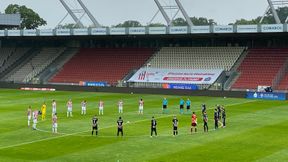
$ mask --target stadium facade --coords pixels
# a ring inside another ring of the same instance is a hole
[[[198,87],[195,89],[242,90],[250,89],[254,90],[265,87],[286,91],[287,62],[286,49],[288,42],[287,24],[268,24],[266,25],[239,25],[211,26],[185,26],[163,27],[115,28],[62,29],[18,30],[0,30],[0,38],[3,57],[0,77],[2,82],[73,85],[88,86],[104,86],[169,88]],[[221,73],[214,78],[210,77],[197,78],[191,77],[166,77],[166,79],[177,79],[190,80],[190,82],[181,82],[157,81],[157,77],[153,82],[151,75],[162,73],[168,69],[174,69],[192,70],[211,70],[204,72],[208,74],[214,69],[220,69]],[[135,74],[146,77],[145,81],[129,80]],[[275,70],[263,74],[260,69],[268,67]],[[251,73],[247,68],[255,70]],[[141,69],[147,72],[141,74]],[[197,79],[202,82],[197,83]],[[278,62],[280,57],[282,61]]]

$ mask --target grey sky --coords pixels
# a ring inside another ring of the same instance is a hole
[[[205,17],[214,19],[219,24],[227,24],[241,18],[251,19],[263,14],[267,6],[267,0],[180,0],[184,6],[189,16]],[[107,26],[115,25],[126,20],[137,20],[144,24],[150,21],[157,10],[154,0],[82,0],[93,14],[100,24]],[[38,12],[40,16],[47,20],[48,24],[45,28],[54,28],[67,12],[66,11],[58,0],[0,0],[0,11],[4,13],[4,10],[9,4],[14,3],[27,6]],[[164,23],[164,20],[159,13],[154,22],[160,22]],[[171,4],[175,2],[172,0],[160,0],[161,3]],[[76,6],[74,2],[75,0],[65,0],[72,6]],[[64,23],[72,22],[71,18],[69,18]]]

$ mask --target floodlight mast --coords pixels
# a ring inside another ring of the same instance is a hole
[[[77,25],[81,28],[83,28],[85,27],[81,21],[82,18],[87,14],[87,15],[91,21],[93,23],[94,27],[101,27],[101,25],[99,23],[91,13],[85,5],[81,0],[77,0],[77,1],[81,7],[81,9],[71,9],[64,0],[60,0],[60,1],[63,6],[67,11],[68,12],[65,16],[59,23],[57,26],[59,26],[66,18],[69,14],[72,17],[76,24]],[[80,16],[79,18],[79,14],[83,14]],[[76,15],[77,13],[78,15],[78,16]]]
[[[282,23],[281,22],[277,13],[273,4],[271,0],[267,0],[270,7],[273,15],[276,23],[278,24]]]
[[[86,13],[93,23],[95,27],[101,27],[101,25],[99,23],[91,13],[81,0],[78,0],[78,2],[85,11]]]
[[[173,23],[170,22],[172,22],[169,17],[165,11],[163,7],[158,0],[154,0],[154,1],[156,4],[159,10],[163,16],[168,26],[169,26]]]
[[[180,11],[183,15],[186,20],[186,21],[190,27],[194,25],[191,20],[184,8],[180,1],[179,0],[175,0],[176,4],[175,6],[166,6],[160,5],[162,4],[158,1],[160,0],[154,0],[154,1],[156,4],[159,10],[156,13],[153,17],[151,21],[148,23],[151,24],[152,22],[158,14],[160,12],[164,18],[167,24],[167,26],[173,26],[172,22],[179,12]],[[168,15],[165,10],[165,9],[173,10],[177,10],[173,17],[171,18],[170,19]]]
[[[185,18],[187,22],[190,27],[194,25],[191,20],[184,8],[179,0],[175,0],[180,10]]]
[[[61,3],[70,15],[72,17],[76,24],[78,24],[80,27],[84,28],[84,25],[82,23],[74,13],[65,2],[64,0],[60,0]]]
[[[267,0],[268,4],[268,6],[265,12],[260,21],[260,23],[262,23],[266,14],[271,10],[272,14],[274,19],[277,24],[281,24],[281,22],[278,14],[275,8],[277,6],[279,6],[288,5],[288,0]],[[287,23],[288,19],[288,15],[285,21],[285,23]]]

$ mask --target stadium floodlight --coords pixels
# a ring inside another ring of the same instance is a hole
[[[271,11],[275,21],[277,24],[281,24],[281,22],[278,14],[275,8],[281,6],[288,5],[288,0],[267,0],[268,4],[268,6],[263,15],[262,18],[261,18],[259,23],[262,23],[266,15],[269,11]],[[285,21],[286,24],[288,20],[288,19],[288,15]]]
[[[164,18],[167,24],[167,26],[173,26],[172,22],[179,12],[181,12],[186,20],[186,21],[190,27],[194,25],[193,24],[183,6],[179,0],[175,0],[176,4],[174,5],[165,5],[165,6],[160,3],[159,0],[154,0],[154,1],[158,8],[158,10],[152,18],[150,22],[147,24],[151,24],[152,22],[158,14],[160,12]],[[169,10],[176,10],[175,14],[170,18],[166,11]]]
[[[93,24],[94,27],[101,27],[101,25],[99,23],[91,13],[85,5],[81,0],[77,0],[77,1],[81,8],[79,9],[74,9],[70,6],[64,0],[60,0],[60,1],[63,6],[67,11],[68,12],[64,17],[58,24],[57,26],[58,28],[65,19],[66,19],[69,14],[75,22],[75,25],[77,25],[81,28],[83,28],[85,27],[81,21],[84,16],[87,15],[89,19]],[[73,1],[76,2],[75,0]]]

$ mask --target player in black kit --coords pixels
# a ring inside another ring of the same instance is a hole
[[[217,110],[218,120],[221,120],[221,106],[219,105],[217,105]]]
[[[204,132],[208,132],[208,117],[206,112],[207,111],[203,112],[203,118],[204,128]]]
[[[223,126],[221,127],[225,128],[226,126],[226,114],[224,106],[222,108],[222,116]]]
[[[94,132],[95,129],[95,131],[96,137],[98,134],[98,119],[95,114],[94,117],[92,119],[92,136]]]
[[[215,130],[218,129],[218,123],[219,117],[218,119],[219,115],[218,117],[218,111],[219,110],[215,109],[214,114],[215,128]]]
[[[204,104],[202,104],[202,114],[203,116],[205,111],[206,113],[206,105]]]
[[[172,121],[173,125],[173,136],[178,135],[178,119],[176,117],[175,115]]]
[[[121,132],[121,136],[123,136],[123,121],[121,117],[119,117],[119,119],[117,121],[117,129],[118,127],[117,131],[117,135],[118,137],[120,132]]]
[[[153,115],[151,122],[151,138],[153,134],[154,131],[155,135],[156,137],[157,135],[157,129],[156,131],[157,122],[155,118],[154,117]]]

